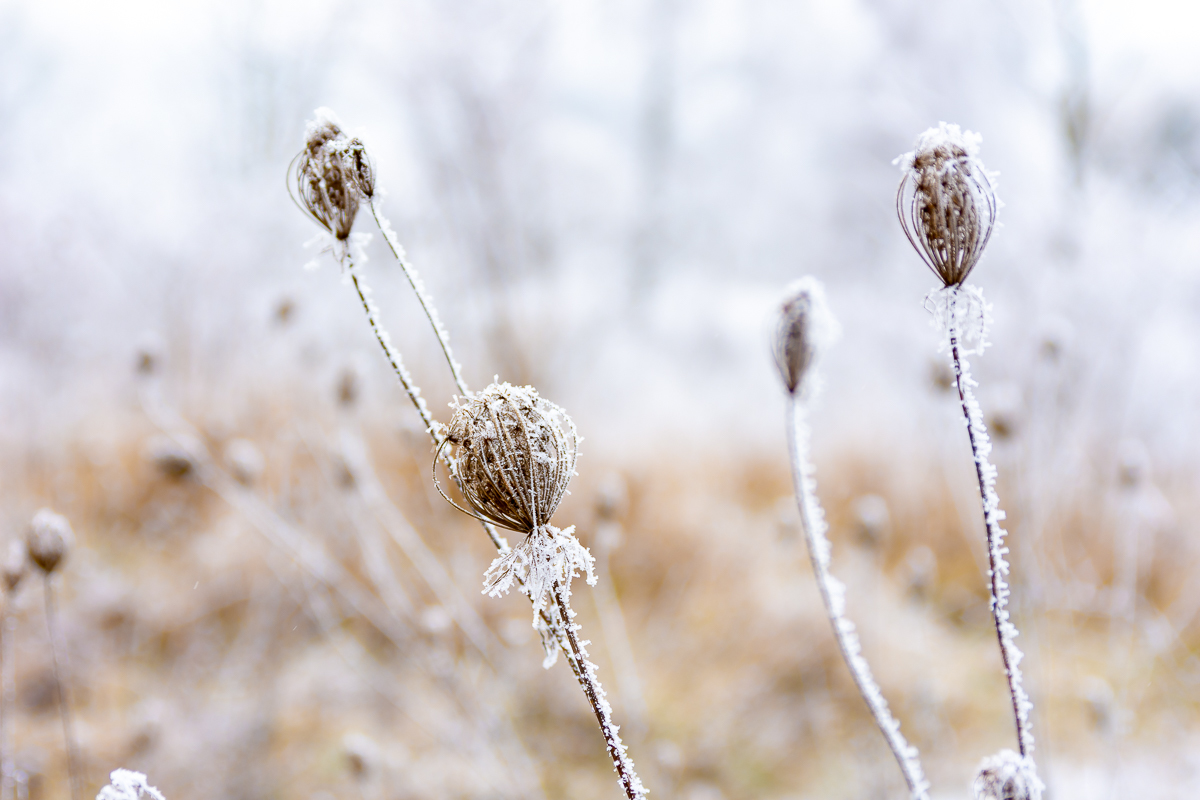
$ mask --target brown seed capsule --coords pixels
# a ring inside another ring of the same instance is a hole
[[[68,552],[74,541],[73,532],[66,518],[44,507],[36,513],[31,522],[26,539],[27,552],[31,561],[47,574],[51,573],[56,569]]]
[[[444,447],[451,446],[452,472],[470,508],[460,510],[499,526],[526,533],[547,524],[565,493],[576,464],[578,439],[573,422],[560,407],[541,398],[534,388],[494,383],[463,402],[452,419]]]
[[[958,126],[942,123],[938,128],[927,131],[919,138],[916,150],[902,157],[904,173],[897,194],[897,213],[905,234],[922,259],[947,287],[961,285],[978,262],[995,226],[998,204],[993,186],[983,165],[974,155],[979,137],[961,131]]]
[[[299,206],[341,242],[349,238],[359,206],[361,177],[353,157],[346,158],[350,142],[326,109],[319,109],[317,118],[309,124],[305,147],[293,160],[290,169],[293,173],[294,190],[293,198]],[[374,191],[373,172],[368,166],[371,192]],[[363,154],[358,163],[369,164]],[[293,186],[289,180],[289,192]]]
[[[780,374],[789,393],[796,392],[812,362],[814,353],[810,328],[812,299],[808,291],[799,291],[783,302],[774,342],[774,355]]]
[[[973,784],[973,790],[976,800],[1040,800],[1045,787],[1037,775],[1032,759],[1021,756],[1010,750],[1003,750],[998,753],[983,760]]]

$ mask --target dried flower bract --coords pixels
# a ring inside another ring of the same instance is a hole
[[[582,569],[593,583],[591,554],[572,535],[573,527],[562,531],[548,524],[576,470],[578,437],[573,422],[562,408],[540,397],[534,388],[495,383],[462,401],[449,425],[447,438],[437,453],[449,446],[452,479],[457,483],[469,508],[460,507],[437,486],[447,500],[466,513],[499,526],[527,534],[525,541],[495,560],[485,575],[485,592],[493,596],[504,593],[518,580],[523,582],[538,612],[555,583],[568,584],[577,569]]]
[[[69,550],[74,540],[73,533],[69,523],[65,517],[45,508],[38,511],[33,518],[26,539],[26,546],[30,560],[46,573],[52,573],[58,566]]]
[[[346,138],[331,110],[317,109],[316,118],[308,124],[305,147],[293,160],[289,192],[294,189],[293,200],[341,243],[349,239],[359,206],[364,174],[370,177],[366,184],[374,193],[374,174],[360,142]]]
[[[923,260],[940,279],[945,287],[961,285],[978,262],[995,226],[998,204],[991,177],[976,156],[981,137],[944,122],[920,135],[915,150],[899,158],[904,174],[897,193],[897,212],[905,234]]]
[[[1011,750],[1006,749],[983,760],[973,784],[974,797],[978,800],[1040,800],[1045,789],[1044,785],[1037,774],[1035,765],[1031,758],[1022,756]]]

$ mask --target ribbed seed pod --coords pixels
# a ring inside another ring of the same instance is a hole
[[[782,379],[789,393],[796,393],[813,359],[814,353],[811,326],[812,298],[809,291],[802,289],[789,295],[782,305],[773,344],[774,357]]]
[[[927,130],[920,138],[914,151],[901,157],[904,173],[897,194],[897,213],[905,234],[922,259],[947,287],[961,285],[978,262],[995,226],[998,204],[992,182],[982,163],[975,157],[980,137],[969,132],[963,133],[958,126],[941,123],[939,128]]]
[[[467,400],[459,407],[449,425],[447,443],[451,448],[453,473],[470,508],[463,511],[499,526],[528,534],[538,527],[547,524],[565,493],[576,464],[578,439],[573,422],[560,407],[540,397],[533,387],[517,387],[505,383],[491,385]]]
[[[293,198],[299,206],[341,242],[349,238],[360,203],[359,173],[354,156],[347,158],[350,142],[327,109],[319,109],[315,120],[309,123],[305,147],[292,161],[294,188]],[[371,192],[374,191],[373,170],[368,168]],[[363,153],[357,163],[369,165]],[[289,181],[289,192],[293,188]]]
[[[26,539],[26,546],[30,560],[47,574],[52,573],[66,556],[74,541],[73,533],[69,523],[65,517],[45,508],[38,511],[31,522]]]
[[[594,559],[573,535],[573,527],[562,530],[548,524],[575,472],[578,438],[573,422],[563,409],[541,398],[533,387],[515,387],[506,383],[494,384],[466,399],[457,410],[434,460],[435,484],[447,501],[478,519],[526,534],[524,541],[495,559],[485,574],[484,591],[493,596],[503,594],[519,580],[533,602],[535,619],[556,585],[563,588],[565,601],[572,576],[581,569],[594,585]],[[469,507],[463,508],[448,497],[436,479],[436,467],[443,448],[450,448],[451,473]]]

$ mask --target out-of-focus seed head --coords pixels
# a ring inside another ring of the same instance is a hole
[[[173,479],[181,479],[191,474],[198,467],[195,453],[201,452],[202,446],[199,442],[192,441],[190,437],[181,436],[180,441],[168,436],[160,435],[152,438],[148,444],[146,452],[148,460],[163,476]]]
[[[28,561],[26,549],[19,540],[13,539],[9,544],[2,568],[2,575],[6,592],[10,594],[14,593],[28,571]]]
[[[978,262],[995,226],[998,204],[991,178],[976,156],[981,138],[976,134],[961,131],[959,126],[940,123],[939,127],[928,130],[919,137],[915,150],[899,158],[904,174],[897,193],[897,211],[904,232],[922,259],[947,287],[961,285]]]
[[[360,179],[354,158],[348,155],[351,142],[342,131],[331,111],[324,108],[317,110],[315,119],[309,122],[304,149],[293,159],[291,169],[294,173],[288,191],[295,190],[293,198],[299,206],[340,241],[345,241],[349,238],[359,206],[361,193],[359,186]],[[373,170],[371,170],[371,190],[373,194]],[[360,161],[367,164],[364,153]]]
[[[1044,785],[1038,776],[1032,759],[1022,756],[1011,750],[1006,749],[983,760],[973,784],[973,789],[976,800],[1040,800],[1045,789]]]
[[[534,388],[493,383],[484,390],[462,401],[451,421],[444,447],[450,447],[452,473],[469,507],[460,510],[501,527],[525,533],[548,524],[575,472],[578,438],[573,421],[560,407],[540,397]]]
[[[253,485],[261,478],[265,468],[265,461],[262,453],[254,443],[246,439],[238,438],[230,441],[224,449],[224,458],[231,475],[241,484],[248,487]]]
[[[63,516],[49,509],[43,508],[36,513],[31,522],[26,539],[26,546],[29,559],[47,574],[52,573],[66,556],[74,542],[74,536],[68,520]]]
[[[817,353],[832,336],[836,327],[826,307],[823,286],[813,277],[804,277],[790,286],[781,305],[773,342],[774,357],[781,377],[788,392],[793,395],[801,388]]]

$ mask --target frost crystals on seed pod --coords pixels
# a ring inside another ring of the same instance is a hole
[[[816,354],[837,335],[837,324],[827,309],[823,286],[814,277],[806,276],[789,285],[781,306],[773,343],[774,358],[785,386],[790,394],[795,394],[802,386]]]
[[[451,473],[469,508],[463,508],[448,497],[434,476],[439,492],[457,508],[481,520],[526,534],[525,540],[493,562],[485,574],[484,592],[494,597],[505,593],[519,580],[533,601],[535,621],[556,583],[567,589],[577,570],[586,572],[588,583],[594,585],[593,558],[573,535],[573,526],[562,531],[549,523],[576,468],[578,438],[574,424],[562,408],[540,397],[535,389],[495,383],[460,402],[448,428],[448,435],[435,456],[434,468],[443,448],[449,448]]]
[[[1037,775],[1036,768],[1032,759],[1028,757],[1023,757],[1011,750],[1006,749],[983,760],[973,784],[973,789],[976,800],[1040,800],[1045,789],[1044,785]]]
[[[326,108],[316,110],[316,117],[308,124],[305,147],[292,161],[288,188],[296,203],[331,234],[344,253],[362,199],[371,200],[375,190],[374,167],[360,140],[347,137],[339,125],[333,112]]]
[[[999,204],[995,193],[993,179],[976,156],[981,139],[979,135],[942,122],[939,127],[929,129],[918,138],[915,150],[896,159],[904,173],[897,194],[897,212],[905,234],[922,259],[947,287],[961,285],[978,262],[994,228]]]

